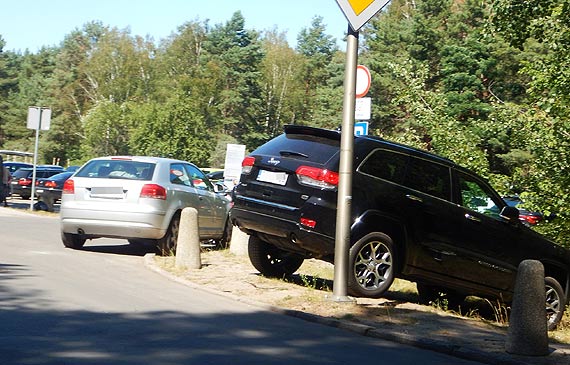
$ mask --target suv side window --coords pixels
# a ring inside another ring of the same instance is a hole
[[[404,185],[415,190],[446,200],[451,201],[451,176],[449,167],[442,165],[418,158],[412,157],[410,161],[404,182]]]
[[[406,155],[386,150],[379,149],[372,152],[361,165],[358,170],[359,172],[396,183],[400,183],[402,182],[408,160],[410,158]]]
[[[467,208],[485,215],[498,219],[500,214],[501,206],[496,200],[493,193],[489,189],[488,187],[482,184],[473,178],[463,173],[459,173],[459,182],[461,205]]]

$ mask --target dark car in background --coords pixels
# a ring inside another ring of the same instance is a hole
[[[37,209],[44,210],[53,211],[53,205],[61,199],[64,184],[75,172],[65,172],[61,172],[47,178],[40,178],[36,180],[36,186],[35,193],[38,199]]]
[[[533,226],[537,224],[546,220],[551,220],[556,216],[552,214],[546,217],[540,212],[534,211],[530,211],[527,209],[523,208],[524,204],[523,200],[518,196],[506,196],[502,198],[508,205],[517,208],[519,211],[519,218],[523,224],[529,226]]]
[[[28,199],[31,197],[32,189],[33,172],[33,168],[27,167],[17,169],[12,175],[12,180],[10,185],[12,196],[19,195],[23,199]],[[36,179],[47,178],[62,172],[62,168],[42,167],[36,167]]]
[[[28,163],[22,162],[5,161],[3,164],[6,168],[7,167],[11,175],[13,175],[18,169],[23,168],[31,168],[34,166],[33,165]]]
[[[570,251],[554,243],[522,224],[517,209],[506,204],[488,182],[469,170],[461,167],[449,160],[417,149],[370,136],[354,136],[351,205],[351,219],[348,266],[348,291],[351,296],[380,297],[389,289],[396,276],[416,283],[421,303],[429,303],[445,296],[452,306],[470,295],[499,299],[508,302],[512,299],[519,264],[526,259],[541,260],[545,270],[546,304],[549,329],[554,328],[563,316],[570,285]],[[337,203],[340,157],[340,132],[301,126],[286,126],[284,133],[256,149],[243,160],[241,178],[233,193],[234,205],[230,214],[233,224],[249,235],[248,253],[253,266],[265,276],[280,277],[294,273],[306,258],[315,258],[334,263]]]

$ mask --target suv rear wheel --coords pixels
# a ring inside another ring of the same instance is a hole
[[[355,296],[377,298],[387,291],[393,282],[395,275],[395,265],[397,262],[397,258],[395,254],[393,243],[390,237],[382,233],[370,233],[359,240],[351,247],[349,256],[350,270],[348,278],[348,290],[351,295]]]
[[[297,254],[284,251],[254,236],[250,236],[248,244],[248,255],[253,266],[262,274],[267,277],[272,277],[281,278],[293,274],[302,265],[304,258]]]

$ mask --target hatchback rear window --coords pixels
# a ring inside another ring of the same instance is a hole
[[[88,163],[75,174],[75,177],[102,178],[128,179],[133,180],[151,180],[154,172],[155,163],[126,160],[93,160]]]
[[[335,154],[339,152],[339,141],[318,136],[298,134],[284,134],[279,136],[255,150],[252,154],[256,154],[278,156],[307,160],[323,164],[330,160]]]

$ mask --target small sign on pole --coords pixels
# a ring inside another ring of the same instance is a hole
[[[51,109],[47,108],[37,107],[29,107],[28,111],[27,124],[27,128],[37,130],[38,128],[42,130],[49,130],[50,126],[51,116]]]
[[[51,117],[51,109],[42,107],[29,107],[28,111],[27,124],[27,129],[32,129],[36,130],[35,143],[33,165],[33,169],[30,201],[30,210],[33,211],[35,196],[36,168],[37,164],[37,160],[39,141],[39,130],[49,130]]]

